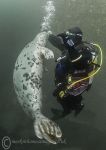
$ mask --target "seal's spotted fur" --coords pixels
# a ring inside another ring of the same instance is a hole
[[[35,110],[37,115],[38,112],[39,114],[40,104],[41,106],[42,92],[42,82],[43,64],[43,58],[45,57],[46,59],[53,58],[54,56],[52,51],[44,47],[46,43],[46,41],[48,34],[45,32],[40,32],[42,33],[38,34],[36,38],[23,49],[20,55],[19,55],[15,65],[14,76],[13,78],[15,90],[17,94],[20,104],[22,105],[24,109],[27,113],[31,113],[33,116],[34,118],[35,114]]]

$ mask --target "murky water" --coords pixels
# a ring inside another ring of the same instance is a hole
[[[56,34],[74,26],[79,26],[83,31],[84,35],[84,39],[90,41],[94,41],[98,43],[102,46],[104,58],[103,65],[101,72],[96,76],[92,89],[88,93],[84,94],[84,99],[85,107],[81,113],[76,117],[72,113],[63,119],[57,121],[61,128],[62,128],[65,141],[64,141],[56,146],[45,144],[12,144],[14,150],[33,149],[44,149],[79,150],[106,150],[106,98],[105,91],[106,87],[105,80],[105,76],[106,72],[105,67],[106,64],[105,59],[105,54],[106,44],[105,40],[106,14],[106,0],[91,0],[87,1],[83,0],[54,0],[56,9],[55,16],[52,23],[52,31]],[[31,119],[27,117],[18,103],[14,92],[12,78],[13,70],[15,61],[21,50],[27,43],[33,39],[40,30],[40,25],[42,21],[42,18],[45,14],[43,6],[45,5],[46,0],[7,0],[0,0],[0,102],[0,136],[1,140],[4,136],[9,136],[13,139],[19,140],[22,139],[35,139],[36,141],[39,140],[35,137]],[[49,71],[44,73],[44,96],[43,103],[44,101],[44,113],[49,117],[53,116],[51,109],[52,108],[62,109],[60,105],[56,101],[54,97],[52,97],[52,92],[54,88],[53,76],[55,64],[53,60],[49,62],[44,62]],[[48,42],[48,47],[53,49],[56,58],[59,54],[59,51],[55,48]]]

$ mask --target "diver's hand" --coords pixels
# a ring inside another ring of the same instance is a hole
[[[60,141],[62,136],[62,133],[59,127],[56,123],[51,120],[50,120],[44,116],[42,115],[34,121],[34,127],[35,133],[38,138],[47,140],[49,143],[55,144],[59,143],[57,142]]]

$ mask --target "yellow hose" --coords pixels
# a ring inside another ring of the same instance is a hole
[[[88,79],[94,76],[98,73],[101,68],[103,61],[103,57],[102,48],[98,45],[100,44],[94,44],[96,43],[92,44],[94,43],[91,44],[95,46],[99,49],[101,58],[100,63],[100,67],[93,73],[87,77],[84,78],[74,82],[68,86],[67,85],[67,89],[68,89],[72,88],[75,84]]]

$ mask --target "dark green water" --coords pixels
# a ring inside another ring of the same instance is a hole
[[[106,22],[106,0],[91,0],[87,1],[83,0],[57,0],[55,3],[56,10],[56,14],[52,24],[52,31],[56,34],[74,26],[79,26],[82,30],[84,34],[84,39],[87,39],[89,41],[94,41],[98,43],[102,46],[103,50],[104,59],[102,69],[96,77],[94,81],[92,89],[88,93],[84,94],[84,100],[85,106],[82,112],[76,117],[72,113],[63,119],[57,121],[61,128],[65,139],[65,143],[56,145],[57,146],[46,144],[12,144],[11,149],[18,150],[31,149],[39,149],[74,150],[106,150],[106,95],[105,88],[106,90],[105,76],[106,72],[105,68],[106,64],[105,54],[106,44],[105,40]],[[25,45],[33,39],[40,30],[40,25],[45,12],[42,6],[45,4],[46,0],[0,0],[0,136],[1,140],[4,136],[8,136],[15,140],[26,139],[32,139],[39,140],[35,137],[31,119],[26,116],[16,99],[16,96],[13,88],[12,77],[14,66],[15,61],[21,50]],[[49,117],[53,116],[51,109],[52,108],[62,109],[60,105],[56,101],[54,97],[52,97],[52,92],[54,88],[53,77],[54,70],[55,64],[52,60],[50,63],[46,62],[46,67],[47,65],[49,71],[44,74],[44,85],[45,89],[44,94],[44,106],[43,110],[45,114]],[[56,58],[59,53],[52,45],[48,44],[48,47],[53,49]]]

